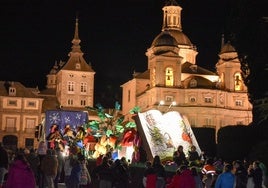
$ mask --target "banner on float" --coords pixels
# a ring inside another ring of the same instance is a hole
[[[45,127],[46,135],[49,134],[49,130],[52,125],[57,125],[62,134],[66,125],[70,125],[71,129],[75,130],[76,131],[78,126],[81,126],[88,122],[88,113],[83,111],[74,111],[56,110],[47,110],[46,112],[45,123]]]

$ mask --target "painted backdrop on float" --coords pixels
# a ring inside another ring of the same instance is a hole
[[[144,135],[150,150],[152,156],[159,155],[161,159],[168,159],[172,158],[173,154],[176,150],[179,145],[183,146],[185,154],[189,151],[189,147],[192,145],[196,146],[197,151],[200,155],[201,151],[200,148],[191,128],[189,123],[186,117],[180,115],[180,113],[175,111],[170,111],[164,114],[163,114],[158,110],[150,110],[142,113],[138,113],[138,117],[140,121],[140,124],[143,134]]]
[[[88,122],[88,114],[87,112],[79,111],[74,111],[56,110],[48,110],[47,112],[46,110],[45,125],[45,129],[46,135],[49,134],[49,130],[52,124],[57,124],[62,134],[66,125],[69,124],[73,130],[77,131],[76,130],[78,126],[81,126]]]

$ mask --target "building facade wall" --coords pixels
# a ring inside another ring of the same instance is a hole
[[[12,137],[16,137],[17,141],[16,146],[19,148],[31,147],[36,148],[38,144],[37,140],[34,133],[37,125],[42,122],[41,114],[43,99],[39,98],[16,97],[4,96],[0,97],[1,102],[0,113],[0,140],[5,141],[7,137],[11,136]]]

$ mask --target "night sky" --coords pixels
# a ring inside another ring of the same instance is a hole
[[[147,70],[147,60],[145,53],[150,46],[154,38],[161,32],[162,22],[162,8],[164,4],[165,0],[105,0],[101,1],[97,0],[93,1],[89,0],[55,0],[40,1],[36,0],[28,1],[1,0],[0,5],[0,37],[1,41],[0,50],[1,63],[0,76],[0,80],[9,80],[18,81],[29,87],[39,86],[42,90],[46,83],[46,76],[56,61],[62,60],[67,62],[68,58],[68,54],[71,50],[76,15],[78,15],[79,21],[79,36],[81,40],[81,48],[84,53],[84,57],[86,61],[91,63],[92,67],[95,71],[95,83],[96,93],[108,92],[108,93],[121,91],[120,86],[132,77],[133,71],[140,72]],[[182,8],[182,25],[183,31],[197,48],[199,53],[197,57],[197,64],[203,67],[213,71],[218,58],[221,42],[221,34],[225,32],[226,23],[230,16],[230,7],[228,1],[202,0],[204,1],[188,0],[177,0]]]

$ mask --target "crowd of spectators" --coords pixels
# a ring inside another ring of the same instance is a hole
[[[0,146],[0,188],[47,188],[58,188],[58,183],[63,182],[67,188],[87,188],[91,187],[108,188],[122,188],[133,187],[156,188],[251,188],[267,188],[267,170],[262,162],[255,160],[251,162],[238,160],[232,161],[225,161],[220,159],[212,158],[203,155],[203,153],[199,154],[194,146],[191,147],[189,153],[185,154],[182,146],[178,146],[178,148],[174,153],[172,161],[168,161],[163,162],[157,154],[152,161],[146,161],[144,165],[142,177],[140,179],[141,184],[133,185],[133,178],[131,172],[131,164],[123,157],[114,160],[110,152],[100,158],[94,166],[90,167],[84,156],[78,153],[74,156],[71,152],[69,156],[63,157],[59,148],[49,149],[46,147],[46,143],[41,141],[37,150],[21,149],[10,155],[3,146]],[[176,171],[170,175],[167,170],[171,165]]]
[[[171,177],[167,177],[163,171],[160,176],[158,172],[159,167],[155,167],[154,162],[147,161],[143,179],[143,187],[148,188],[155,188],[153,187],[162,188],[267,188],[267,170],[265,166],[262,162],[255,160],[251,162],[238,160],[230,161],[225,161],[221,159],[213,158],[206,156],[202,153],[198,154],[194,146],[191,147],[189,153],[185,154],[183,151],[183,146],[178,146],[178,149],[174,153],[172,162],[167,165],[174,165],[177,170],[175,174]],[[159,161],[159,156],[155,156],[153,160]],[[165,180],[163,185],[163,182],[159,183],[159,178]],[[161,169],[165,169],[163,165]]]
[[[58,184],[62,178],[66,188],[80,188],[89,187],[91,182],[91,178],[87,166],[87,161],[82,154],[73,155],[71,154],[67,157],[63,157],[60,148],[48,149],[45,142],[41,141],[37,150],[31,149],[18,149],[17,151],[9,153],[7,151],[3,146],[0,146],[0,188],[58,188]]]

